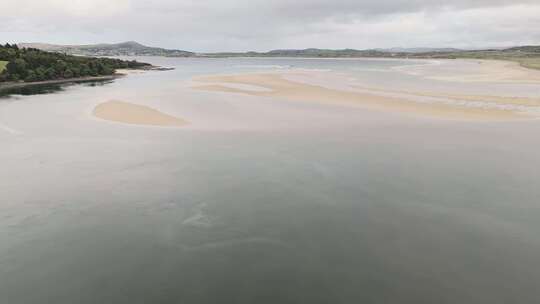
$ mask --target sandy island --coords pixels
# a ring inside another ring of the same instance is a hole
[[[184,126],[188,124],[185,120],[166,114],[146,106],[120,101],[111,100],[100,104],[95,107],[93,111],[93,115],[99,118],[110,121],[128,124],[139,125],[159,126],[178,127]]]

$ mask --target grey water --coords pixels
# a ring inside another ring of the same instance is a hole
[[[411,61],[386,60],[218,59],[140,58],[156,64],[176,67],[174,71],[134,74],[100,86],[71,85],[53,93],[27,96],[16,93],[0,100],[0,303],[19,304],[48,303],[521,303],[536,303],[540,297],[540,135],[540,123],[536,120],[517,122],[490,122],[450,121],[370,111],[348,106],[295,102],[192,90],[189,85],[191,77],[208,74],[261,71],[297,68],[330,70],[349,74],[371,85],[414,87],[456,88],[473,91],[491,91],[493,87],[539,96],[539,86],[512,84],[457,84],[438,82],[396,72],[392,67],[419,64]],[[113,98],[148,105],[191,122],[186,128],[131,126],[99,120],[90,114],[95,105]]]
[[[28,84],[25,86],[9,88],[4,89],[0,90],[0,98],[7,98],[14,95],[27,96],[55,93],[64,90],[68,86],[75,85],[94,86],[98,86],[106,84],[112,82],[111,80],[92,80],[88,81],[81,81],[68,83],[58,84],[34,84],[36,85]]]

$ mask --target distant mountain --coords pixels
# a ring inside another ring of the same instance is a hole
[[[195,53],[181,50],[175,50],[153,47],[149,47],[133,41],[114,44],[77,45],[59,45],[40,43],[22,43],[18,44],[19,47],[34,48],[46,51],[63,53],[71,55],[96,56],[154,56],[177,57],[190,57],[195,55]]]

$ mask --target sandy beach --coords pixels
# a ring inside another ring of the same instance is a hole
[[[93,111],[93,115],[98,118],[110,121],[128,124],[139,125],[160,126],[175,127],[179,127],[187,125],[186,121],[181,119],[161,112],[146,106],[134,104],[128,102],[112,100],[100,104],[95,107]]]
[[[402,96],[388,95],[393,91],[359,90],[342,90],[291,80],[291,76],[300,76],[309,80],[310,73],[325,73],[323,72],[299,71],[284,72],[251,73],[232,75],[217,75],[198,77],[193,79],[195,83],[192,87],[199,90],[245,94],[254,96],[278,98],[297,101],[307,101],[360,106],[372,110],[397,111],[410,114],[449,119],[480,120],[506,120],[527,118],[532,116],[524,113],[519,107],[507,107],[500,104],[506,101],[511,101],[515,103],[536,104],[537,100],[507,99],[501,97],[494,99],[478,96],[468,96],[471,102],[425,102],[425,97],[449,97],[447,96],[431,96],[423,91],[415,94],[411,93]],[[483,103],[477,103],[482,100],[486,101]]]

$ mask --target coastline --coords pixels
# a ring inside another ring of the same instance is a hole
[[[122,77],[127,76],[122,73],[116,73],[112,75],[103,76],[99,76],[83,77],[64,79],[59,79],[43,81],[33,82],[10,82],[0,83],[0,91],[2,90],[32,86],[46,85],[55,84],[78,83],[90,82],[95,81],[102,81],[113,80]]]
[[[0,82],[0,91],[5,90],[33,86],[48,85],[57,84],[80,83],[90,82],[97,81],[105,81],[117,79],[126,76],[130,74],[147,72],[148,71],[167,71],[174,70],[174,68],[168,68],[159,66],[155,66],[151,65],[151,66],[133,69],[117,69],[115,73],[111,75],[99,76],[94,76],[82,77],[63,79],[58,79],[42,81],[30,82],[25,82],[21,81],[17,82]]]

